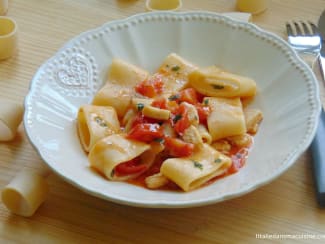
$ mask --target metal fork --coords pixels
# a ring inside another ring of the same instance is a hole
[[[312,67],[320,54],[321,46],[321,37],[317,29],[316,25],[309,21],[307,22],[301,21],[297,22],[296,20],[292,22],[287,22],[286,27],[288,38],[288,43],[291,45],[310,67]]]
[[[309,65],[313,69],[313,65],[320,55],[321,45],[321,37],[318,32],[317,28],[313,23],[309,22],[292,22],[294,24],[286,23],[286,27],[288,36],[288,42]],[[315,137],[311,145],[311,149],[313,161],[313,168],[315,180],[316,190],[316,194],[319,205],[325,207],[325,181],[324,177],[325,161],[324,145],[325,139],[324,140],[325,126],[325,113],[323,108],[322,111],[319,122]]]

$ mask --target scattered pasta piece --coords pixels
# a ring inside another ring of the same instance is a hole
[[[16,214],[27,217],[32,216],[39,207],[45,200],[47,196],[48,192],[48,185],[44,177],[37,173],[33,171],[23,171],[18,174],[8,185],[3,188],[2,193],[2,201],[9,210]]]
[[[1,105],[0,112],[0,141],[8,141],[12,140],[16,136],[17,130],[22,120],[23,114],[23,106],[19,104],[4,100],[0,100]]]

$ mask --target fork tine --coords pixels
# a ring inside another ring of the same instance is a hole
[[[313,34],[310,30],[305,22],[301,21],[301,24],[303,28],[304,32],[306,35],[310,35]]]
[[[296,22],[294,22],[294,24],[296,31],[297,35],[302,35],[303,33],[298,23]]]
[[[294,35],[293,30],[290,23],[287,22],[286,25],[287,35],[289,36],[293,36]]]
[[[317,26],[313,23],[309,21],[308,23],[310,24],[312,30],[312,34],[317,34],[318,32]]]

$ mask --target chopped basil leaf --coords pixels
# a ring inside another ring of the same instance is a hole
[[[162,138],[155,138],[154,140],[155,142],[164,143],[164,139]]]
[[[223,161],[219,158],[217,158],[217,160],[216,158],[214,162],[217,163],[221,163]]]
[[[203,104],[207,106],[209,104],[209,100],[208,99],[204,99],[203,103],[205,103]]]
[[[203,165],[200,163],[194,160],[192,160],[194,165],[194,167],[199,168],[201,171],[203,169]]]
[[[142,103],[138,103],[137,105],[137,109],[138,111],[142,111],[144,107],[144,104]]]
[[[179,99],[180,97],[180,95],[178,94],[174,94],[176,95],[172,95],[167,99],[170,101],[174,101]]]
[[[177,65],[174,66],[170,69],[173,71],[177,71],[181,68]]]
[[[96,123],[102,127],[107,127],[107,124],[101,117],[97,116],[93,119],[95,119]]]
[[[111,172],[110,176],[113,178],[115,173],[114,168]]]
[[[212,84],[211,86],[215,89],[223,89],[226,88],[222,85]]]
[[[174,119],[173,117],[173,122],[175,123],[182,118],[182,115],[180,114],[176,114],[178,115],[175,115]]]

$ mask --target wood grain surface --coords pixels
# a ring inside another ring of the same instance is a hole
[[[149,209],[130,207],[116,204],[90,196],[62,180],[59,176],[53,174],[49,176],[50,193],[47,200],[32,217],[26,218],[11,214],[1,202],[0,207],[0,243],[211,243],[259,243],[263,242],[302,243],[320,243],[325,241],[325,209],[319,208],[316,201],[311,166],[311,155],[307,150],[291,168],[271,183],[239,198],[208,206],[185,209]],[[11,0],[7,15],[15,19],[19,27],[19,50],[12,58],[0,62],[0,97],[6,99],[22,103],[28,91],[31,79],[41,64],[53,55],[65,42],[84,31],[97,27],[108,21],[119,19],[145,11],[145,1],[127,0]],[[319,16],[325,7],[325,0],[271,0],[267,11],[253,18],[254,23],[263,28],[285,38],[285,30],[284,25],[286,21],[303,19],[317,22]],[[17,173],[25,168],[32,169],[40,168],[43,163],[27,139],[22,126],[20,126],[17,137],[10,143],[0,143],[0,187],[5,186]],[[183,0],[182,11],[191,10],[207,10],[215,12],[224,12],[235,11],[235,0]],[[288,236],[282,239],[257,239],[257,234],[311,235],[307,238]],[[324,88],[320,87],[323,95]]]

